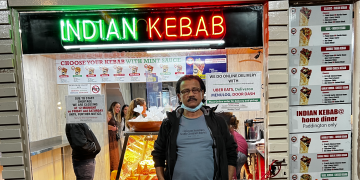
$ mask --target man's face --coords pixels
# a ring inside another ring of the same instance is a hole
[[[180,102],[184,103],[184,105],[190,108],[194,108],[198,106],[202,100],[204,96],[204,91],[200,89],[200,84],[197,80],[191,79],[193,80],[187,80],[183,81],[180,85],[180,94],[178,94],[178,99],[179,97]]]

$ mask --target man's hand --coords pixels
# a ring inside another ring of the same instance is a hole
[[[164,167],[156,167],[156,172],[158,180],[165,180],[164,175]]]
[[[236,169],[237,168],[231,165],[228,165],[228,175],[229,173],[228,177],[229,175],[228,179],[231,180],[232,180],[233,177]]]

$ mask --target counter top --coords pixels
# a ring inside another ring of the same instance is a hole
[[[159,132],[158,131],[156,132],[137,132],[129,131],[125,131],[124,134],[125,136],[134,135],[158,135]]]
[[[30,142],[30,155],[32,156],[49,151],[59,148],[64,147],[69,145],[69,142],[66,140],[62,140],[61,136],[57,136],[59,137],[55,137],[42,140],[33,142]]]

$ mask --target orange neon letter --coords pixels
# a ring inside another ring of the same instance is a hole
[[[200,31],[204,31],[206,34],[206,36],[209,36],[207,30],[206,31],[206,26],[202,15],[199,21],[197,30],[196,35],[197,36],[198,36],[198,32]],[[200,29],[201,22],[204,28],[202,29]]]
[[[180,20],[180,37],[186,36],[190,36],[192,32],[192,28],[190,27],[191,23],[191,19],[187,17],[182,17]],[[183,34],[183,28],[187,28],[189,29],[189,33],[187,34]],[[189,23],[188,24],[183,26],[182,22],[184,19],[188,20]]]
[[[177,37],[177,35],[172,34],[172,35],[168,33],[168,29],[171,28],[176,28],[176,19],[174,18],[166,18],[165,22],[166,30],[166,36],[169,37]],[[168,21],[170,20],[174,20],[175,21],[175,25],[171,26],[168,25]]]
[[[151,25],[151,18],[149,18],[149,31],[148,29],[149,33],[149,36],[151,40],[152,38],[152,30],[153,28],[156,32],[159,38],[161,38],[161,35],[155,26],[159,20],[161,18],[157,18],[157,19],[153,25]]]
[[[224,28],[222,24],[224,20],[223,21],[223,17],[219,16],[213,16],[212,21],[212,35],[219,35],[223,34],[224,30]],[[217,26],[221,28],[222,29],[221,32],[215,33],[215,26]],[[220,23],[215,24],[215,18],[219,18],[221,20]]]

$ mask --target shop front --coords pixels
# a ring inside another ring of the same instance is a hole
[[[66,140],[65,127],[67,123],[87,123],[96,136],[102,149],[96,158],[95,179],[110,179],[111,174],[110,163],[108,131],[105,115],[111,103],[116,101],[122,105],[129,104],[134,98],[144,98],[147,102],[148,111],[152,112],[152,107],[159,107],[169,111],[173,110],[179,105],[175,90],[175,82],[184,75],[197,75],[206,83],[207,91],[205,98],[209,107],[219,105],[218,111],[232,112],[240,122],[237,131],[247,138],[249,146],[249,168],[254,177],[261,178],[265,173],[265,149],[266,125],[262,125],[267,116],[265,103],[267,44],[268,40],[267,25],[268,4],[264,2],[259,3],[227,2],[210,5],[206,3],[195,6],[184,3],[169,4],[165,7],[159,6],[130,7],[125,9],[116,8],[88,9],[78,6],[60,11],[44,11],[19,9],[17,17],[20,33],[17,40],[22,44],[15,50],[21,52],[21,73],[24,89],[24,115],[28,132],[30,163],[30,179],[75,179],[71,157],[71,148]],[[135,126],[125,133],[125,141],[119,162],[116,179],[156,179],[155,171],[150,153],[157,135],[156,131],[137,132]],[[249,175],[242,171],[243,178]]]

